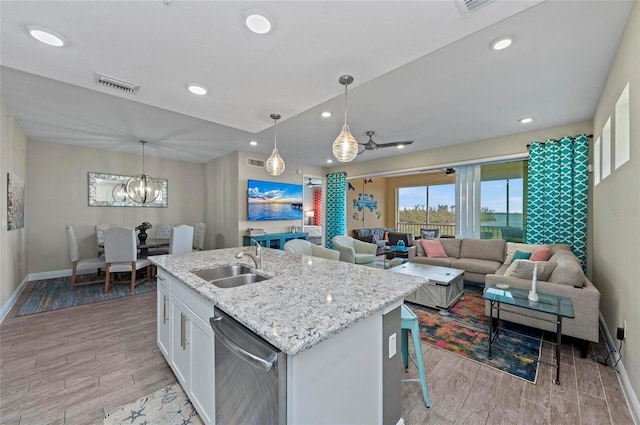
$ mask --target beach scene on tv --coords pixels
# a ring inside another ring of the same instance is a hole
[[[248,220],[291,220],[302,219],[302,185],[252,180],[248,180]]]

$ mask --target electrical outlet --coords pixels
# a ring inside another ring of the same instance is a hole
[[[617,327],[616,339],[622,341],[624,340],[625,336],[625,331],[624,327]]]

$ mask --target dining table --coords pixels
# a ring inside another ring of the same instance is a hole
[[[140,251],[139,252],[139,258],[147,258],[149,248],[162,248],[170,246],[170,238],[147,238],[144,243],[137,242],[137,247]]]
[[[170,238],[149,238],[142,244],[138,239],[136,242],[139,250],[138,257],[141,258],[147,258],[150,248],[162,248],[170,246]],[[104,249],[104,244],[100,244],[98,247]]]

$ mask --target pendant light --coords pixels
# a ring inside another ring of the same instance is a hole
[[[332,147],[333,154],[336,159],[341,162],[350,162],[357,156],[358,150],[358,144],[355,138],[353,137],[347,124],[347,108],[348,104],[347,97],[347,86],[353,82],[353,77],[349,75],[344,75],[339,78],[339,83],[345,86],[345,113],[344,111],[345,121],[342,130],[338,137],[334,140]]]
[[[285,164],[283,160],[280,156],[277,147],[277,121],[282,117],[278,114],[271,114],[270,118],[274,120],[274,148],[272,153],[265,163],[265,167],[268,173],[273,176],[280,176],[284,172],[285,168]]]
[[[157,181],[151,177],[145,174],[144,167],[144,148],[147,141],[141,140],[142,148],[142,171],[141,175],[130,177],[126,184],[126,193],[129,198],[135,202],[142,204],[147,204],[156,200],[160,193],[160,187]]]

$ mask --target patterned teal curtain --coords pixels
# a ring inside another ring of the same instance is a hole
[[[333,237],[337,235],[346,235],[346,179],[347,175],[344,171],[337,173],[332,173],[327,175],[327,189],[326,200],[327,204],[326,211],[326,239],[328,248],[333,248],[332,241]]]
[[[584,134],[574,137],[566,137],[558,141],[534,142],[531,146],[528,164],[528,194],[526,239],[527,243],[539,244],[558,243],[569,244],[581,263],[584,271],[586,267],[587,198],[588,194],[588,139]]]

